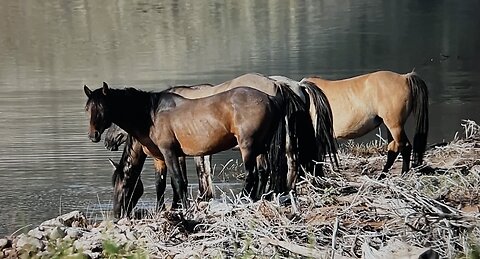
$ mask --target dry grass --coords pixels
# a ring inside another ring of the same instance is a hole
[[[136,226],[148,226],[153,230],[145,232],[145,242],[155,244],[149,247],[151,254],[160,256],[173,255],[183,257],[196,256],[201,257],[208,256],[221,258],[232,257],[250,258],[254,255],[258,257],[329,257],[333,256],[360,257],[373,248],[378,249],[398,240],[416,247],[430,247],[442,257],[450,258],[471,255],[480,243],[479,211],[480,205],[480,126],[471,121],[464,121],[465,136],[456,138],[447,145],[428,150],[425,157],[427,167],[413,169],[405,176],[400,175],[399,161],[386,179],[379,181],[375,180],[385,160],[380,142],[362,147],[350,145],[341,152],[342,170],[338,172],[330,170],[324,178],[314,179],[309,174],[297,184],[297,195],[290,194],[285,197],[276,197],[271,201],[263,200],[255,203],[231,193],[222,193],[220,200],[198,204],[188,213],[190,220],[185,220],[176,213],[166,212],[152,220],[146,218],[136,222]],[[279,204],[286,199],[289,205]]]

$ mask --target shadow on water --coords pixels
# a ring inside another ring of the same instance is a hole
[[[89,208],[93,211],[109,210],[111,194],[111,169],[106,158],[119,159],[120,153],[107,152],[101,144],[90,143],[86,136],[87,120],[83,110],[86,100],[81,87],[85,84],[97,88],[103,80],[115,87],[136,86],[146,90],[160,90],[172,85],[222,82],[247,72],[257,72],[269,75],[284,75],[298,80],[308,75],[317,75],[330,79],[338,79],[382,69],[406,73],[414,68],[426,81],[430,89],[431,132],[429,142],[438,142],[451,139],[463,119],[479,120],[480,76],[478,69],[480,38],[479,30],[478,1],[464,1],[460,4],[453,1],[313,1],[212,1],[200,3],[170,0],[159,3],[120,1],[54,1],[6,1],[0,8],[0,106],[0,181],[4,187],[0,198],[0,235],[8,234],[27,224],[35,224],[69,210]],[[154,199],[153,168],[147,160],[143,177],[146,187],[144,201],[147,205]],[[229,151],[217,156],[219,165],[240,156],[235,152]],[[189,183],[197,182],[193,167],[189,166]],[[238,182],[233,179],[225,187],[239,188]],[[375,138],[373,133],[365,139]]]

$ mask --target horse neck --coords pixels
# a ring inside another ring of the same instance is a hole
[[[149,129],[153,122],[151,114],[153,106],[156,105],[157,99],[149,93],[138,91],[116,90],[112,89],[110,97],[110,110],[112,118],[112,122],[116,124],[128,133],[136,137],[140,137],[149,133]]]
[[[125,144],[124,152],[122,153],[122,157],[120,161],[120,165],[124,167],[127,165],[127,167],[131,167],[134,168],[140,166],[140,168],[143,164],[144,159],[145,160],[144,156],[145,156],[142,150],[142,147],[140,143],[130,135],[129,135]]]

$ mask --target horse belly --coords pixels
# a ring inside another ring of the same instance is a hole
[[[376,128],[381,124],[381,120],[378,116],[374,115],[367,115],[363,114],[363,116],[356,113],[355,117],[351,116],[347,118],[338,118],[336,119],[334,114],[333,120],[334,124],[334,131],[337,138],[346,139],[351,139],[360,137],[366,134]]]
[[[234,147],[237,143],[236,139],[234,135],[230,133],[216,132],[208,132],[208,134],[204,134],[193,136],[186,137],[178,139],[183,153],[189,156],[196,156],[209,155],[217,153]]]

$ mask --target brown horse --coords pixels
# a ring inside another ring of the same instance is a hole
[[[402,172],[407,172],[409,169],[412,146],[404,130],[404,126],[408,116],[414,111],[416,119],[416,127],[413,144],[413,166],[421,165],[426,146],[428,131],[428,89],[424,81],[413,72],[403,75],[388,71],[376,72],[338,81],[330,81],[315,77],[304,78],[302,81],[312,82],[324,92],[331,106],[333,117],[334,130],[336,137],[350,139],[362,136],[376,128],[383,122],[388,130],[388,152],[387,161],[383,169],[384,173],[390,169],[399,153],[401,153],[403,159]]]
[[[100,141],[101,135],[113,122],[118,125],[141,143],[145,153],[154,157],[156,169],[165,180],[165,166],[171,175],[174,192],[180,200],[184,208],[188,207],[186,181],[182,176],[178,158],[182,156],[199,156],[213,154],[233,147],[238,144],[247,174],[247,180],[243,191],[258,200],[258,191],[252,183],[258,183],[255,160],[258,155],[268,153],[272,171],[283,176],[287,169],[282,162],[286,156],[285,143],[286,124],[291,122],[289,137],[297,143],[315,143],[311,121],[303,119],[309,117],[302,103],[290,89],[280,84],[278,93],[273,97],[254,89],[246,87],[238,88],[208,97],[194,100],[184,98],[176,94],[164,93],[148,93],[131,88],[123,89],[110,89],[105,82],[103,87],[92,91],[85,85],[84,90],[88,98],[86,108],[90,118],[89,138],[94,142]],[[306,166],[304,161],[311,161],[312,150],[303,151],[296,145],[294,150],[287,150],[296,154],[288,154],[301,166]],[[273,182],[271,188],[278,192],[288,191],[288,187],[282,183]],[[173,107],[169,109],[158,108],[168,105]],[[159,194],[157,189],[157,208]]]

